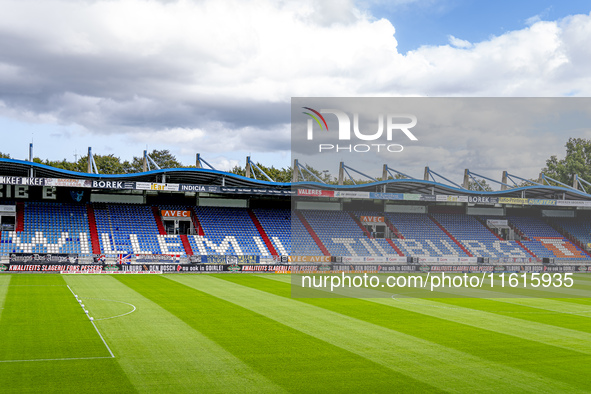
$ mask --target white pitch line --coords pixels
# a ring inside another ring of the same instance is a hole
[[[113,353],[109,347],[101,334],[95,324],[94,321],[91,321],[91,322],[99,336],[108,350],[111,356],[111,358],[115,358],[114,354]]]
[[[130,314],[136,311],[136,306],[130,303],[125,302],[116,300],[104,299],[94,298],[80,297],[81,299],[107,301],[111,302],[115,302],[125,304],[131,306],[133,309],[130,311],[123,314],[104,318],[94,319],[94,321],[98,321],[111,319],[125,316],[126,315]]]
[[[106,347],[109,352],[111,356],[111,358],[115,358],[115,357],[113,353],[103,337],[94,322],[95,321],[90,321],[95,329],[97,333]],[[73,295],[75,298],[76,296],[76,295],[70,287],[69,285],[66,285]]]
[[[23,362],[46,361],[62,361],[79,360],[83,360],[104,359],[110,359],[114,357],[81,357],[79,358],[66,358],[44,359],[40,359],[18,360],[0,360],[0,363],[4,363]]]

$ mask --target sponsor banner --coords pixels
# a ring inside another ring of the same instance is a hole
[[[179,184],[179,191],[186,192],[196,192],[215,193],[219,193],[220,191],[220,186],[202,185],[201,185]]]
[[[408,259],[406,256],[393,256],[389,257],[385,256],[379,256],[375,257],[371,256],[365,257],[358,256],[356,257],[342,257],[342,263],[371,263],[369,262],[378,263],[407,263]]]
[[[407,200],[416,201],[423,200],[422,195],[419,194],[405,193],[403,195],[403,200]]]
[[[136,182],[136,190],[151,190],[151,186],[152,184],[148,182]]]
[[[163,218],[170,217],[177,217],[190,218],[191,216],[191,211],[185,210],[161,210],[161,215]]]
[[[0,176],[0,184],[19,185],[41,186],[45,186],[46,178],[23,177],[4,176]]]
[[[335,192],[330,190],[308,189],[297,189],[297,195],[300,196],[324,197],[333,197],[335,196]]]
[[[508,226],[508,220],[492,219],[487,219],[487,225],[498,226]]]
[[[64,271],[68,271],[72,269],[76,269],[79,265],[63,264],[20,264],[10,263],[7,270],[4,272],[54,272],[58,273]]]
[[[486,266],[482,265],[437,265],[435,266],[430,266],[428,271],[433,272],[460,272],[464,273],[466,272],[470,273],[487,272],[491,272],[495,271],[495,266],[489,265]]]
[[[383,216],[360,216],[360,221],[363,222],[380,223],[384,223],[384,219],[385,220]]]
[[[89,180],[75,179],[48,178],[45,178],[45,186],[62,187],[88,188],[90,188],[93,182]]]
[[[557,200],[556,203],[557,206],[591,206],[591,201],[570,200]]]
[[[529,258],[516,258],[505,257],[501,258],[497,258],[500,263],[532,263],[541,262],[541,259],[531,257]]]
[[[203,261],[202,260],[200,255],[190,255],[192,256],[187,256],[191,264],[199,264]]]
[[[508,204],[521,205],[528,204],[529,199],[525,198],[504,197],[503,197],[499,197],[497,201],[501,204]]]
[[[9,263],[25,263],[34,264],[55,263],[74,264],[78,262],[78,254],[46,254],[24,253],[11,253],[9,256]]]
[[[532,198],[528,199],[528,204],[531,205],[556,205],[556,200],[544,199],[530,199]]]
[[[293,191],[289,189],[280,190],[276,189],[260,188],[231,187],[230,187],[220,187],[220,193],[239,194],[248,194],[265,195],[288,196],[295,195],[297,191]]]
[[[436,201],[436,196],[434,195],[419,195],[420,199],[420,201]],[[405,200],[407,200],[406,196],[408,195],[406,193],[405,195]]]
[[[447,195],[436,195],[436,201],[445,202],[467,202],[469,201],[468,196]]]
[[[272,262],[275,263],[288,263],[289,261],[289,256],[272,256]]]
[[[213,255],[202,255],[201,258],[201,264],[229,264],[231,265],[236,264],[260,264],[260,256],[250,255],[239,256]]]
[[[217,272],[240,273],[257,273],[261,272],[276,273],[318,273],[325,274],[347,272],[353,273],[430,272],[471,273],[498,272],[591,272],[591,265],[563,265],[551,266],[541,265],[476,265],[472,264],[446,265],[431,265],[427,264],[417,265],[398,264],[394,265],[382,264],[365,264],[361,262],[357,264],[297,264],[291,265],[285,264],[271,265],[249,264],[215,264],[211,265],[171,264],[140,264],[132,265],[110,264],[20,264],[16,263],[0,264],[0,273],[27,273],[31,272],[77,274],[117,274],[150,273],[213,273]]]
[[[427,263],[477,263],[477,257],[459,257],[451,256],[447,257],[443,256],[444,257],[418,257],[418,262],[422,264]]]
[[[136,257],[135,262],[138,263],[152,263],[156,262],[161,263],[175,263],[179,261],[180,255],[173,255],[151,254],[136,254],[135,257]],[[124,259],[127,256],[123,256]]]
[[[168,191],[178,191],[180,184],[159,183],[139,182],[135,182],[135,188],[138,190],[145,190]]]
[[[402,193],[384,193],[370,192],[369,194],[369,198],[371,199],[392,200],[403,200],[403,197],[404,198]]]
[[[330,263],[331,261],[331,256],[288,256],[288,261],[291,263],[303,263],[326,262]]]
[[[479,196],[468,196],[468,201],[469,203],[490,205],[495,204],[499,202],[497,197]]]
[[[355,198],[366,199],[370,198],[370,193],[368,192],[363,192],[343,191],[335,191],[334,194],[335,197],[344,198]]]
[[[97,181],[92,181],[92,188],[107,189],[114,189],[118,190],[122,189],[127,190],[132,190],[136,188],[135,182],[112,181],[107,181],[99,180]],[[58,186],[66,186],[64,185],[55,185]]]
[[[15,213],[16,211],[16,205],[0,205],[0,213]]]

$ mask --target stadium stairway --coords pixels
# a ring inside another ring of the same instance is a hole
[[[551,227],[556,230],[556,231],[578,247],[578,248],[582,250],[582,252],[591,257],[591,252],[587,251],[584,244],[575,236],[559,225],[559,224],[546,220],[546,223]]]
[[[374,239],[373,238],[367,229],[367,228],[364,227],[362,223],[359,219],[353,212],[349,212],[349,215],[352,219],[360,228],[363,232],[367,238],[372,239]]]
[[[394,225],[387,216],[384,218],[384,222],[392,232],[393,233],[395,234],[398,239],[405,239],[405,238],[402,234]],[[396,249],[400,250],[396,247],[395,249]]]
[[[17,233],[25,231],[24,230],[24,203],[20,202],[19,202],[17,203],[16,204],[16,221],[15,230]]]
[[[517,226],[509,221],[508,224],[511,229],[522,238],[523,241],[531,241],[531,238],[530,238],[523,233]]]
[[[404,256],[404,254],[400,249],[391,239],[387,238],[386,241],[397,253],[400,256]]]
[[[165,235],[167,234],[162,221],[159,210],[157,206],[152,206],[152,210],[157,227],[160,235]]]
[[[515,240],[515,242],[519,245],[529,254],[533,257],[536,258],[538,258],[531,250],[520,241],[519,240]]]
[[[430,214],[427,214],[428,218],[436,224],[453,242],[469,257],[473,257],[473,256],[456,238],[446,229]]]
[[[185,234],[181,234],[180,237],[182,244],[185,250],[185,253],[190,256],[194,254],[187,235]]]
[[[191,219],[193,223],[193,226],[196,230],[197,228],[197,235],[199,236],[203,236],[206,234],[205,233],[201,224],[198,218],[194,209],[191,209]]]
[[[295,212],[300,221],[304,226],[322,252],[325,256],[330,256],[330,254],[327,248],[326,247],[312,228],[306,219],[301,212],[296,210]]]
[[[92,254],[101,254],[100,243],[98,234],[95,215],[93,206],[90,203],[86,205],[87,214],[89,229],[91,240]]]
[[[262,238],[266,246],[270,252],[272,256],[278,256],[278,254],[276,250],[264,229],[263,228],[260,222],[254,213],[251,209],[248,209],[247,212]]]

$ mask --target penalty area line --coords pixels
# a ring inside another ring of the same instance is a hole
[[[110,354],[111,357],[110,358],[115,358],[115,357],[112,351],[108,345],[100,332],[94,322],[94,321],[90,320],[91,323],[95,329],[100,338]],[[67,287],[71,292],[74,297],[77,298],[76,295],[70,287],[69,285],[66,285]],[[105,358],[109,358],[110,357],[107,357]]]

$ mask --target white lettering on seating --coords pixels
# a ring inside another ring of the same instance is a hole
[[[352,257],[358,256],[358,255],[355,251],[351,245],[351,244],[355,243],[355,240],[351,238],[331,238],[334,243],[345,245],[344,246],[350,254],[350,256],[354,256]]]
[[[177,247],[177,248],[181,247],[181,243],[177,235],[157,235],[158,241],[161,251],[162,254],[167,254],[171,253],[180,254],[185,254],[184,250],[180,252],[178,251],[171,252],[169,248],[172,247]],[[167,240],[174,240],[179,242],[167,242]]]
[[[227,254],[228,249],[233,248],[236,255],[244,255],[235,237],[233,236],[226,236],[219,245],[203,236],[193,236],[199,250],[200,254],[205,255],[210,254],[207,249],[209,248],[215,251],[218,255],[222,255]]]
[[[499,257],[494,253],[487,249],[486,245],[479,241],[475,240],[461,240],[460,242],[468,249],[473,256],[478,257]]]
[[[127,253],[127,251],[123,250],[122,251],[114,250],[111,241],[110,237],[108,233],[101,233],[102,247],[104,253],[107,254],[118,254]]]

